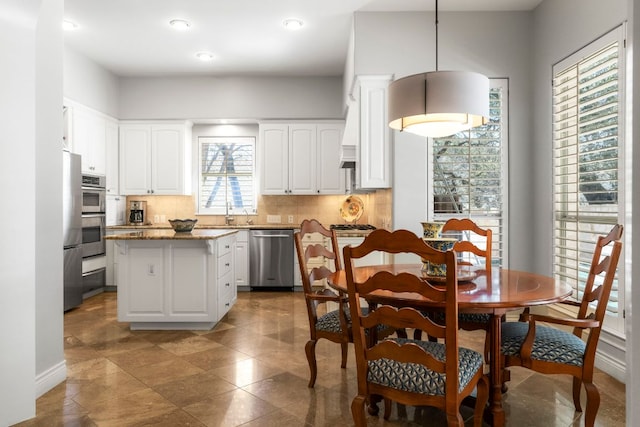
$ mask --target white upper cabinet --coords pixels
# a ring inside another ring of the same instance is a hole
[[[315,124],[311,123],[298,123],[294,124],[260,124],[261,193],[267,195],[276,195],[291,194],[300,195],[323,194],[343,194],[345,190],[345,171],[339,167],[340,144],[343,127],[342,123]]]
[[[359,108],[360,128],[358,150],[359,154],[356,164],[357,186],[365,189],[391,188],[391,142],[392,132],[388,125],[388,87],[391,81],[391,76],[359,76],[357,80],[358,87],[356,91],[359,95]]]
[[[81,168],[83,173],[102,175],[106,175],[106,135],[107,117],[100,113],[79,104],[74,103],[70,106],[72,115],[71,122],[71,139],[70,143],[71,151],[81,155]]]
[[[321,194],[344,194],[346,190],[346,183],[345,170],[340,168],[340,153],[343,134],[343,125],[329,124],[321,124],[317,126],[316,171],[316,178],[317,192]]]
[[[163,195],[177,195],[190,194],[191,188],[191,124],[155,123],[149,124],[120,122],[120,193],[126,195],[142,195],[146,194]]]
[[[289,157],[288,161],[289,175],[289,194],[308,195],[316,193],[316,186],[315,161],[316,155],[315,151],[316,147],[316,125],[289,125]]]
[[[106,192],[110,195],[119,195],[119,155],[119,133],[118,122],[111,120],[107,120],[106,125]]]
[[[288,126],[284,125],[260,125],[260,147],[262,171],[261,176],[261,193],[266,194],[281,195],[288,194],[289,188],[289,163],[288,159],[289,147],[288,142],[289,138],[288,133]]]

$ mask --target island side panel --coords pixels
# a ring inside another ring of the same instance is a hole
[[[138,320],[153,321],[162,321],[165,317],[166,302],[164,290],[165,286],[164,261],[164,247],[159,245],[123,243],[117,245],[123,244],[125,252],[120,254],[118,272],[120,276],[118,282],[126,285],[118,289],[118,321],[134,321]]]
[[[119,267],[118,272],[118,321],[129,322],[131,329],[211,329],[218,319],[216,257],[215,245],[210,244],[210,240],[194,239],[175,240],[171,239],[116,240]]]
[[[172,250],[167,253],[170,258],[167,263],[171,268],[169,272],[170,278],[166,289],[169,293],[167,301],[169,302],[168,315],[174,319],[181,319],[187,321],[212,321],[217,320],[217,312],[215,285],[215,258],[208,253],[205,242],[200,241],[196,248],[179,242],[171,244]]]

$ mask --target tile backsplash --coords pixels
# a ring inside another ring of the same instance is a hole
[[[315,218],[326,225],[346,222],[340,217],[340,208],[349,195],[324,195],[320,196],[258,196],[257,214],[249,215],[254,224],[267,224],[267,215],[272,219],[280,215],[280,224],[289,224],[289,216],[293,217],[293,224],[299,224],[305,219]],[[132,200],[147,201],[147,222],[167,224],[169,219],[182,218],[197,218],[201,225],[224,225],[224,215],[195,215],[195,198],[191,196],[127,196],[127,208]],[[371,224],[379,228],[389,228],[391,223],[391,190],[379,190],[373,193],[355,195],[362,199],[364,207],[363,216],[356,222]],[[243,212],[233,212],[234,224],[242,225],[246,223],[247,217]]]

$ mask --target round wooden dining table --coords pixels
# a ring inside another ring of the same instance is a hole
[[[502,405],[502,383],[509,380],[509,372],[501,367],[500,358],[493,355],[500,355],[501,341],[501,318],[508,311],[521,308],[554,303],[564,300],[571,295],[572,289],[567,285],[547,276],[521,271],[494,267],[487,269],[471,266],[458,266],[458,303],[460,312],[487,313],[491,315],[490,354],[490,391],[489,416],[492,426],[505,426],[505,415]],[[385,271],[397,274],[404,272],[410,273],[436,284],[443,279],[427,276],[420,264],[387,264],[381,265],[354,267],[354,279],[360,283],[378,272]],[[439,309],[438,304],[417,294],[409,293],[396,293],[392,294],[387,291],[379,291],[371,295],[375,298],[368,298],[373,304],[392,304],[396,306],[407,306],[427,310]],[[347,282],[345,270],[339,270],[328,278],[329,285],[339,291],[347,293]]]

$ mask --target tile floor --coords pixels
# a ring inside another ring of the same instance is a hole
[[[65,315],[65,353],[69,378],[37,400],[37,417],[18,425],[25,426],[260,426],[353,426],[349,408],[356,386],[354,355],[351,350],[347,370],[339,368],[339,346],[323,340],[317,345],[319,372],[315,389],[307,389],[308,369],[303,347],[308,339],[308,322],[302,293],[239,293],[238,302],[226,317],[212,331],[129,331],[128,324],[117,322],[115,293],[104,293],[87,300],[81,306]],[[512,380],[504,400],[508,426],[576,426],[583,423],[580,413],[575,413],[572,406],[570,377],[544,376],[521,369],[512,369]],[[603,373],[598,372],[596,382],[601,392],[601,404],[597,419],[599,426],[625,426],[625,386]],[[433,426],[444,425],[435,411],[415,412],[409,407],[406,417],[399,417],[395,408],[389,422],[377,417],[369,417],[369,426]],[[462,343],[477,349],[482,349],[483,332],[463,333]],[[463,412],[468,426],[471,414]]]

